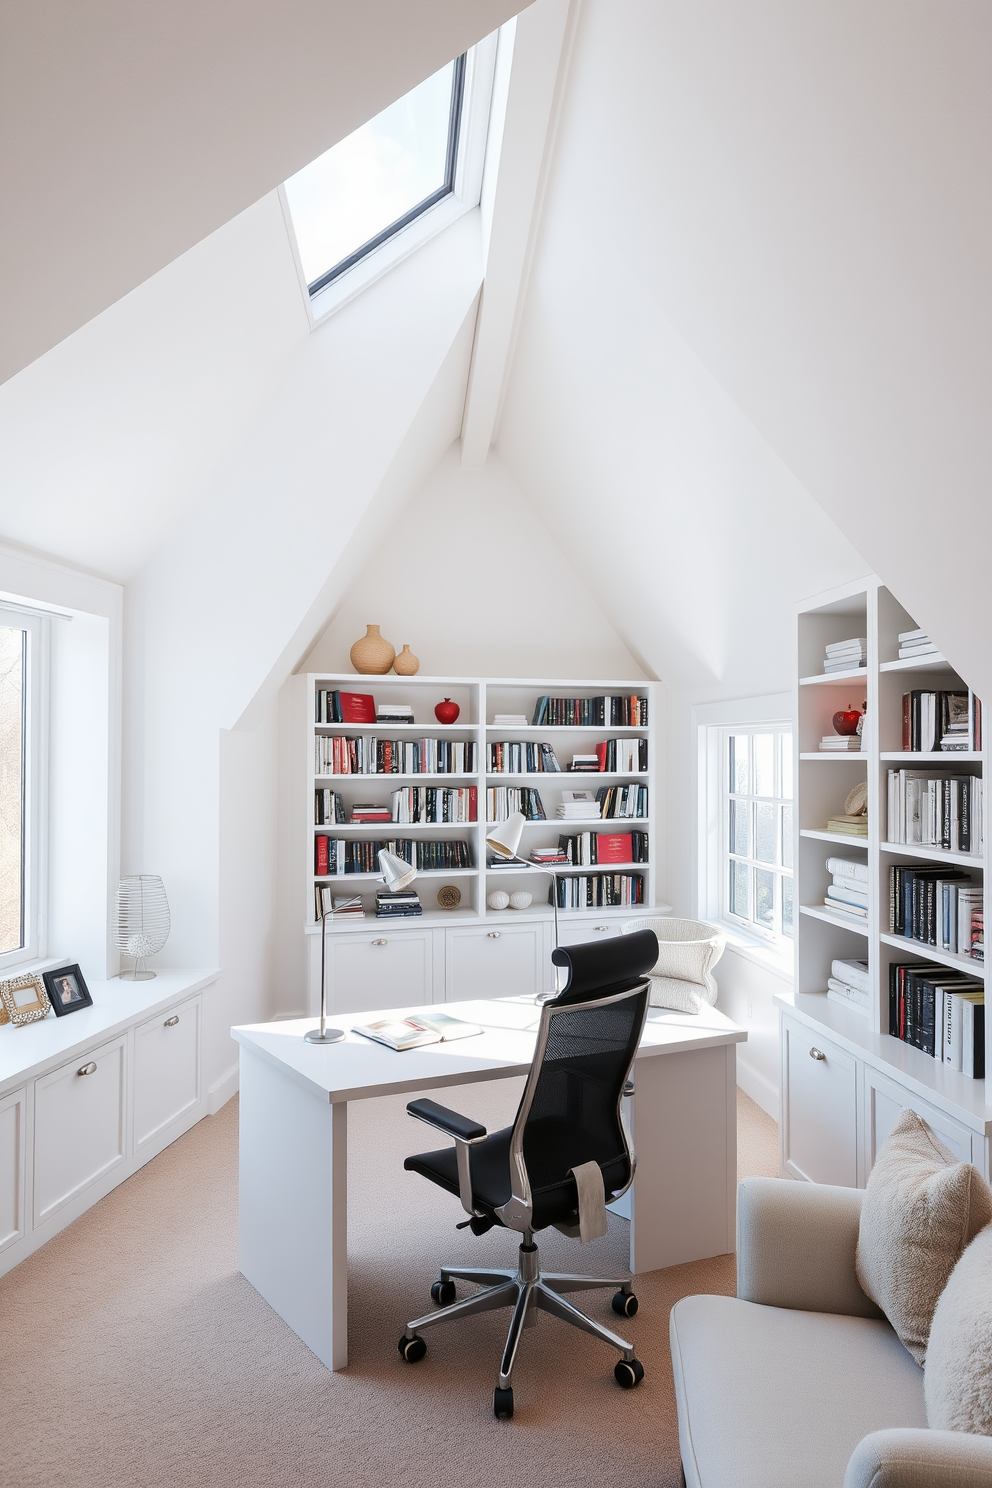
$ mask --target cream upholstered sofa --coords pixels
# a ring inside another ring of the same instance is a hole
[[[695,1296],[680,1300],[672,1310],[670,1328],[682,1464],[688,1488],[989,1488],[992,1483],[992,1437],[927,1429],[922,1371],[860,1286],[854,1269],[863,1191],[754,1177],[739,1184],[737,1297]]]

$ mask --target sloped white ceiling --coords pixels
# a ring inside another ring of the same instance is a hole
[[[67,4],[62,0],[35,0],[0,7],[0,193],[5,224],[0,241],[0,382],[12,375],[235,216],[431,73],[499,26],[520,8],[514,0],[194,0],[157,4],[120,0]]]

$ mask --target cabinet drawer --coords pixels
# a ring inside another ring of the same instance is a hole
[[[41,1077],[35,1083],[34,1174],[33,1224],[40,1224],[82,1190],[125,1159],[125,1038],[121,1037]]]
[[[327,1005],[332,1011],[351,1012],[426,1004],[433,1001],[434,932],[399,929],[386,925],[360,937],[329,935],[327,939]],[[314,973],[311,978],[311,1014],[319,1013],[320,981],[320,945],[317,939],[313,949]]]
[[[921,1099],[881,1073],[865,1066],[865,1178],[871,1172],[879,1149],[905,1109],[910,1108],[926,1121],[938,1137],[960,1161],[969,1162],[973,1160],[971,1130],[928,1102]]]
[[[164,1011],[134,1029],[134,1122],[133,1151],[139,1151],[166,1127],[196,1105],[200,1098],[200,999],[196,997]]]
[[[621,921],[609,921],[597,918],[593,913],[589,917],[589,924],[578,924],[560,925],[559,942],[562,947],[619,937]]]
[[[553,987],[553,973],[544,922],[532,921],[516,925],[504,923],[489,928],[477,927],[446,930],[446,998],[450,1001],[529,995]]]
[[[820,1183],[857,1187],[858,1179],[858,1062],[843,1050],[798,1022],[782,1017],[782,1093],[783,1098],[782,1165],[791,1176]]]
[[[19,1240],[25,1232],[26,1108],[26,1090],[22,1088],[0,1099],[0,1251]]]

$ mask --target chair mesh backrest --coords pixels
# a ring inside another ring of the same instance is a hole
[[[555,951],[553,959],[570,970],[567,986],[551,1005],[548,1038],[523,1133],[523,1153],[532,1189],[536,1193],[567,1180],[571,1168],[592,1160],[612,1169],[605,1177],[607,1190],[621,1188],[629,1179],[629,1154],[619,1114],[620,1097],[636,1051],[650,989],[645,975],[657,956],[657,938],[649,931],[605,944],[599,942]],[[585,1005],[609,995],[618,999],[604,1008]]]

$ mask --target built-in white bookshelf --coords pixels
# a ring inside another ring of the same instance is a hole
[[[988,1171],[988,1140],[992,1127],[985,1080],[972,1078],[898,1038],[890,1028],[890,966],[900,963],[927,963],[960,971],[981,985],[985,977],[984,960],[894,933],[890,920],[891,871],[893,865],[932,865],[965,872],[984,894],[988,848],[988,807],[983,802],[982,845],[966,852],[930,844],[890,840],[888,800],[889,770],[930,770],[938,776],[984,776],[986,749],[908,751],[903,748],[903,696],[915,690],[969,692],[969,719],[975,706],[966,682],[944,657],[933,653],[899,660],[899,634],[914,630],[917,623],[879,581],[870,579],[805,603],[798,614],[798,674],[795,739],[796,770],[795,849],[797,903],[794,994],[777,999],[783,1011],[782,1110],[783,1172],[830,1182],[863,1182],[900,1104],[914,1103],[929,1120],[944,1122],[948,1141],[962,1128],[958,1147]],[[833,857],[863,864],[867,870],[868,913],[864,921],[824,905]],[[826,996],[834,958],[869,962],[869,997],[866,1009],[842,1006]],[[829,753],[820,749],[821,738],[832,733],[835,712],[866,707],[860,752]],[[867,789],[868,836],[860,838],[826,830],[827,819],[840,813],[853,786],[863,782]],[[865,637],[868,665],[825,676],[823,669],[826,644]],[[992,1055],[992,1028],[986,1027],[986,1064]]]
[[[657,737],[653,686],[648,681],[411,677],[321,673],[306,676],[303,705],[306,713],[305,817],[308,860],[305,924],[311,932],[317,927],[314,886],[330,883],[334,897],[361,895],[366,917],[340,916],[328,922],[328,934],[367,929],[384,923],[374,917],[378,870],[321,875],[316,872],[315,842],[321,835],[348,841],[461,841],[470,853],[470,868],[421,869],[415,884],[425,913],[408,921],[390,920],[390,929],[431,925],[515,922],[527,917],[551,915],[549,872],[537,866],[489,867],[485,839],[495,820],[487,812],[487,789],[503,786],[538,790],[546,819],[526,822],[519,853],[555,846],[561,835],[646,833],[649,851],[646,860],[559,868],[560,877],[587,879],[603,874],[639,877],[643,902],[559,910],[562,921],[619,920],[650,913],[657,905]],[[475,745],[475,768],[461,773],[316,773],[317,739],[335,736],[395,741],[429,738]],[[389,804],[393,791],[406,787],[473,789],[476,796],[475,822],[357,823],[350,819],[355,804]],[[535,707],[542,696],[587,699],[605,698],[646,698],[647,724],[534,724]],[[561,820],[555,815],[564,790],[591,790],[632,785],[647,787],[647,812],[638,816]],[[377,707],[391,703],[413,707],[413,723],[318,723],[317,697],[321,691],[371,694]],[[644,767],[630,770],[570,771],[571,758],[618,740],[646,741]],[[505,771],[488,768],[488,744],[550,744],[562,769]],[[347,821],[322,824],[316,821],[315,792],[328,789],[340,794]],[[489,909],[486,896],[495,888],[531,893],[533,901],[526,911]],[[439,724],[433,709],[446,698],[459,705],[457,722]],[[439,907],[437,891],[448,884],[460,890],[461,904],[454,910]],[[497,714],[524,714],[527,725],[495,724]]]

